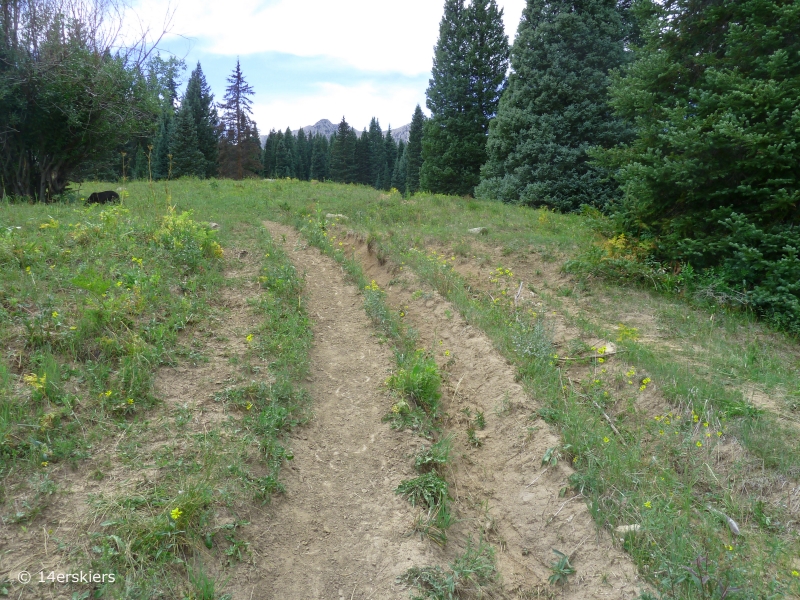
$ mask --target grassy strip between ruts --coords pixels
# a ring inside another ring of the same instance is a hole
[[[136,493],[111,498],[97,497],[92,502],[102,523],[92,542],[92,569],[123,574],[124,583],[108,590],[111,598],[133,588],[145,597],[168,590],[171,596],[208,599],[219,598],[218,586],[225,584],[214,577],[224,565],[230,566],[249,553],[249,545],[239,531],[249,523],[237,517],[240,507],[252,501],[268,502],[272,494],[283,490],[278,478],[281,465],[294,456],[281,440],[285,433],[308,418],[310,400],[305,390],[296,384],[309,373],[308,353],[312,342],[311,326],[302,297],[303,282],[279,246],[271,242],[264,231],[258,242],[265,259],[258,279],[262,292],[250,301],[250,308],[263,317],[261,324],[246,336],[246,352],[233,360],[238,369],[237,383],[215,396],[229,419],[210,430],[197,431],[186,425],[191,419],[177,410],[172,435],[174,442],[151,453],[157,469],[152,483]],[[230,518],[220,519],[219,514],[227,514]]]
[[[388,241],[381,250],[383,255],[412,266],[419,276],[452,302],[469,322],[482,328],[518,367],[522,381],[544,405],[538,414],[562,430],[564,444],[550,454],[570,461],[576,470],[570,484],[586,495],[592,513],[600,526],[631,526],[624,535],[624,545],[637,562],[644,576],[665,596],[675,598],[755,596],[776,598],[800,591],[792,560],[797,554],[798,542],[780,514],[766,514],[764,503],[754,502],[734,490],[733,479],[736,474],[719,469],[716,474],[710,465],[721,436],[733,436],[766,467],[789,473],[796,464],[796,446],[783,446],[784,457],[776,446],[775,421],[712,383],[700,388],[688,373],[630,340],[619,342],[619,349],[629,353],[626,359],[658,379],[673,408],[648,420],[635,415],[616,422],[619,436],[603,418],[602,403],[609,398],[602,376],[576,388],[560,378],[559,362],[549,338],[546,316],[516,309],[509,296],[495,298],[471,289],[444,259]],[[748,523],[747,531],[733,533],[740,523]],[[594,358],[585,362],[602,363],[610,359]]]
[[[358,261],[333,245],[328,237],[327,222],[320,214],[302,213],[294,225],[308,241],[339,263],[364,296],[364,308],[382,336],[394,344],[397,369],[387,381],[387,387],[400,396],[384,419],[397,428],[410,428],[429,438],[439,438],[428,448],[422,448],[415,460],[415,467],[420,475],[401,484],[395,491],[408,499],[415,506],[419,505],[428,511],[414,523],[414,530],[428,537],[435,543],[442,545],[447,543],[447,530],[453,521],[449,506],[448,484],[444,477],[444,469],[448,461],[452,440],[450,436],[442,437],[439,422],[442,412],[440,401],[441,377],[434,359],[423,350],[417,348],[417,335],[385,304],[385,294],[374,281],[368,282]],[[481,540],[475,545],[470,537],[464,552],[453,563],[448,572],[438,567],[411,568],[402,579],[423,595],[415,598],[452,599],[465,594],[480,593],[482,586],[496,584],[497,578],[493,548]]]

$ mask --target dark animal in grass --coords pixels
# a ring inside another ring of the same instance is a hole
[[[114,191],[105,191],[101,192],[96,192],[91,194],[87,200],[87,204],[105,204],[111,202],[115,202],[120,200],[120,197],[118,193]]]

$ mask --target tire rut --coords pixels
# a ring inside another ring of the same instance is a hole
[[[395,580],[410,567],[431,564],[436,560],[430,544],[406,535],[414,515],[412,507],[393,492],[401,482],[414,476],[408,457],[415,451],[419,438],[408,432],[396,432],[380,420],[390,404],[382,387],[393,360],[390,348],[379,344],[361,306],[361,299],[355,286],[347,284],[337,263],[304,244],[294,229],[266,221],[274,240],[284,240],[289,257],[301,273],[306,272],[306,294],[308,315],[314,320],[315,345],[310,354],[312,374],[307,382],[315,415],[306,427],[296,430],[291,441],[294,458],[281,475],[286,492],[274,498],[261,523],[251,523],[256,533],[251,543],[257,569],[251,570],[247,589],[262,597],[279,597],[285,599],[404,598],[408,592]]]
[[[582,497],[569,490],[568,477],[574,471],[561,461],[554,467],[544,468],[541,461],[546,449],[560,445],[560,438],[542,419],[530,420],[538,405],[516,381],[514,367],[502,357],[485,334],[465,323],[454,306],[419,282],[413,274],[388,264],[382,266],[363,243],[351,238],[347,242],[363,266],[366,275],[387,291],[387,300],[419,334],[420,344],[434,352],[438,363],[446,371],[449,390],[443,397],[445,409],[450,417],[446,433],[454,433],[452,471],[447,478],[455,492],[458,517],[473,524],[497,550],[497,563],[505,588],[512,597],[537,597],[529,594],[552,593],[561,586],[561,598],[638,598],[640,588],[646,588],[630,558],[611,538],[607,532],[597,528]],[[576,573],[568,578],[569,585],[552,587],[547,584],[556,558],[553,548],[569,556]],[[474,416],[478,410],[485,414],[486,429],[476,432],[482,447],[477,448],[468,441],[465,408]]]

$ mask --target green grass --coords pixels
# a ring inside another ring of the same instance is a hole
[[[405,384],[400,369],[413,370],[416,341],[380,290],[374,290],[356,261],[331,246],[319,216],[329,212],[348,215],[338,227],[369,241],[381,259],[413,268],[420,278],[452,302],[470,325],[483,329],[517,369],[519,378],[541,406],[532,418],[542,417],[562,432],[559,455],[577,470],[571,486],[582,491],[599,527],[639,524],[639,533],[624,535],[624,546],[638,565],[641,574],[662,597],[687,599],[721,594],[710,589],[743,588],[727,597],[786,597],[799,594],[797,517],[779,491],[795,489],[800,478],[797,429],[785,417],[797,419],[800,378],[797,342],[754,321],[748,313],[676,296],[674,292],[646,291],[647,274],[623,273],[626,283],[592,277],[586,270],[576,282],[547,284],[546,274],[603,246],[603,222],[594,215],[566,215],[460,198],[420,195],[407,199],[363,187],[281,181],[209,182],[191,180],[170,184],[175,211],[194,210],[194,220],[220,223],[216,240],[224,248],[253,237],[253,224],[267,218],[298,226],[308,238],[335,257],[364,294],[365,307],[381,337],[397,349],[397,401],[419,409],[417,426],[432,437],[437,435],[428,414],[410,391],[426,389],[425,377]],[[167,243],[157,241],[165,203],[152,200],[147,184],[131,183],[126,214],[65,206],[6,206],[0,219],[0,339],[7,351],[0,363],[0,446],[18,481],[41,491],[20,523],[33,521],[51,498],[41,462],[83,461],[93,441],[128,431],[119,449],[138,457],[135,439],[145,430],[130,421],[158,408],[151,391],[154,366],[178,359],[177,332],[207,317],[210,293],[221,281],[216,259],[195,253],[176,262]],[[573,381],[563,380],[564,359],[591,355],[588,339],[616,340],[621,322],[632,331],[629,315],[648,313],[653,318],[617,345],[625,352],[601,364],[596,358],[577,361]],[[299,378],[303,343],[282,354],[263,330],[254,333],[253,360],[266,358],[292,382]],[[166,527],[176,482],[126,501],[141,514],[150,511],[150,528]],[[426,597],[457,597],[459,576],[451,569],[420,568],[413,577]],[[512,300],[518,279],[504,273],[513,262],[529,265],[541,309],[516,309]],[[270,409],[261,426],[248,411],[238,410],[260,452],[266,458],[283,446],[262,447],[265,432],[283,422],[278,409]],[[469,283],[450,266],[459,261],[477,268],[502,268],[492,281]],[[659,398],[652,409],[640,409],[638,384],[649,377]],[[553,311],[578,333],[577,338],[556,346]],[[251,383],[244,377],[223,401],[235,404]],[[774,399],[774,408],[756,408],[752,388]],[[242,494],[255,493],[255,483],[230,472]],[[208,497],[202,479],[192,489],[201,507]],[[126,414],[127,391],[135,391],[135,414]],[[277,480],[262,482],[266,495],[279,489]],[[737,522],[744,535],[732,536],[727,517]],[[283,279],[279,264],[261,276]],[[212,537],[227,549],[233,545],[218,531]],[[181,478],[197,477],[184,459]],[[485,226],[488,235],[473,236],[466,229]],[[136,285],[142,298],[139,314],[129,315],[136,307]],[[288,406],[304,406],[300,398],[288,394]],[[260,412],[273,405],[272,396],[261,399]],[[14,490],[0,485],[6,497],[5,513]],[[40,229],[52,217],[60,225]],[[15,402],[22,389],[29,403]],[[162,457],[176,466],[181,457]],[[86,185],[86,193],[107,187]],[[424,375],[424,352],[417,370]],[[212,488],[210,506],[219,502]],[[25,384],[22,374],[37,376]]]
[[[234,516],[242,504],[266,502],[281,490],[280,467],[293,456],[283,440],[286,433],[309,417],[309,397],[297,383],[307,376],[312,327],[302,300],[303,282],[281,249],[257,223],[258,211],[240,214],[219,233],[193,213],[168,209],[163,198],[155,203],[145,189],[134,187],[123,206],[85,208],[78,205],[6,205],[0,217],[0,336],[6,348],[0,362],[0,514],[6,523],[25,528],[47,513],[63,481],[61,463],[67,463],[74,475],[100,482],[104,490],[88,498],[96,522],[68,559],[80,568],[118,574],[116,583],[103,585],[93,597],[175,597],[224,598],[224,582],[209,574],[247,557],[246,525]],[[154,390],[154,378],[160,366],[208,363],[203,344],[229,342],[216,336],[198,337],[214,319],[225,318],[219,292],[241,282],[222,278],[226,247],[239,244],[264,257],[259,273],[252,277],[256,295],[248,310],[261,317],[258,326],[248,333],[243,355],[232,355],[235,376],[216,400],[229,414],[228,420],[198,431],[191,409],[164,406]],[[140,481],[133,491],[106,486],[108,469],[121,468]],[[221,511],[233,513],[232,525],[216,526],[212,517]],[[211,571],[193,559],[201,546],[210,557]],[[114,451],[104,458],[95,453],[117,439]],[[160,434],[168,441],[153,446]]]

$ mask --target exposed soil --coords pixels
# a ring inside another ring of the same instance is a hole
[[[424,289],[409,272],[384,266],[368,252],[366,245],[352,237],[346,241],[364,267],[366,275],[388,291],[388,304],[404,312],[406,321],[419,333],[421,345],[434,351],[440,366],[448,373],[444,405],[449,417],[447,432],[456,435],[451,471],[448,475],[460,521],[453,529],[463,535],[482,535],[496,547],[498,568],[508,597],[534,597],[554,591],[547,584],[557,549],[569,556],[577,574],[561,592],[564,598],[634,598],[642,586],[630,559],[605,532],[598,531],[581,497],[568,493],[567,477],[573,472],[562,462],[545,470],[540,463],[547,448],[559,445],[559,437],[542,420],[530,421],[538,405],[515,380],[515,372],[483,333],[465,324],[454,307],[435,292]],[[467,420],[464,409],[474,416],[479,410],[485,414],[486,429],[475,432],[481,447],[472,446],[466,434]]]
[[[408,457],[415,451],[419,440],[412,433],[392,431],[381,419],[391,405],[383,384],[394,361],[390,349],[379,343],[361,305],[361,299],[355,286],[344,284],[343,274],[335,262],[303,244],[294,229],[266,222],[275,239],[285,239],[288,254],[300,272],[306,272],[306,293],[308,313],[314,320],[315,345],[311,352],[312,374],[307,386],[313,400],[314,419],[294,434],[291,444],[295,458],[281,475],[287,493],[275,497],[261,520],[252,520],[249,529],[258,532],[250,542],[256,569],[247,569],[246,598],[325,599],[401,598],[408,594],[395,579],[413,565],[427,565],[436,562],[432,545],[407,534],[416,511],[393,491],[404,480],[415,476]]]

